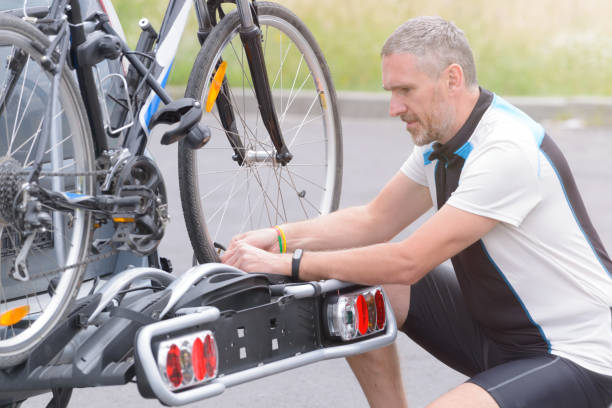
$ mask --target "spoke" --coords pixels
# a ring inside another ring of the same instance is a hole
[[[225,203],[219,224],[216,231],[214,235],[214,240],[217,240],[218,234],[222,223],[230,203],[230,198],[227,199]],[[230,197],[231,197],[235,187],[237,178],[235,176],[233,184],[232,182],[232,187],[230,191]]]
[[[10,143],[8,147],[8,151],[10,152],[16,136],[17,120],[19,116],[22,101],[25,88],[25,84],[27,80],[28,69],[30,60],[30,58],[28,57],[25,68],[22,72],[24,73],[23,79],[16,110],[15,116],[15,120],[12,131]]]
[[[38,86],[41,76],[42,78],[42,72],[37,78],[31,93],[29,97],[25,107],[24,108],[23,114],[18,124],[17,125],[17,130],[19,130],[24,119],[25,119],[27,110],[30,105],[31,102],[35,93],[35,90]]]
[[[209,191],[203,196],[202,195],[201,200],[205,200],[210,196],[220,189],[221,187],[225,186],[225,182],[221,183],[216,187],[213,189]],[[239,168],[235,170],[234,169],[234,173],[239,173],[241,169]]]
[[[238,57],[238,54],[233,45],[232,41],[229,42],[230,46],[231,47],[236,58],[237,62],[239,62],[243,76],[243,79],[246,78],[248,82],[251,87],[251,89],[255,89],[252,83],[248,80],[249,78],[246,73],[243,62],[243,59]],[[241,47],[241,50],[243,50],[243,47]]]
[[[327,166],[327,164],[326,163],[320,164],[293,164],[292,162],[291,166],[296,167],[316,167]]]
[[[23,167],[27,167],[25,165],[28,161],[35,145],[35,143],[32,143],[24,160],[22,164]],[[42,130],[42,125],[44,120],[44,116],[42,117],[41,118],[41,122],[40,120],[39,125],[37,130],[36,135],[40,134]]]
[[[273,224],[271,217],[271,211],[268,204],[273,207],[273,203],[271,199],[267,193],[270,183],[271,178],[268,174],[264,188],[259,170],[258,166],[254,166],[252,170],[255,179],[258,184],[261,191],[261,196],[263,200],[263,205],[261,208],[261,213],[266,215],[267,220],[269,225]],[[263,215],[260,215],[259,220],[263,219]],[[275,212],[278,212],[276,208],[274,208]],[[258,225],[262,225],[260,220]]]
[[[42,119],[35,133],[24,141],[23,143],[14,150],[14,152],[9,152],[8,155],[11,156],[15,152],[17,152],[30,141],[34,138],[35,138],[39,135],[41,131]],[[32,147],[30,147],[30,152]],[[31,146],[34,144],[33,142]]]
[[[300,204],[304,213],[305,218],[308,219],[308,213],[302,201],[302,197],[300,197],[298,190],[296,186],[295,181],[292,176],[291,172],[288,171],[289,178],[291,179],[291,186],[296,194],[298,198],[298,201]]]
[[[306,77],[300,85],[299,89],[298,89],[293,97],[289,102],[284,111],[282,115],[283,119],[284,119],[290,108],[291,107],[301,91],[307,82],[311,77],[311,73],[309,72],[308,76]],[[315,98],[318,98],[319,96],[320,95],[316,94]]]
[[[277,206],[278,208],[279,198],[280,198],[281,207],[284,215],[283,222],[287,222],[288,219],[286,211],[285,203],[282,195],[281,186],[281,182],[280,177],[282,176],[278,173],[282,173],[282,168],[278,168],[278,172],[276,167],[273,168],[277,184]]]
[[[316,96],[311,103],[309,108],[301,123],[299,127],[296,131],[289,145],[290,146],[294,143],[299,133],[303,127],[311,111],[314,106],[318,96],[317,94],[317,98]]]
[[[292,147],[296,148],[299,147],[306,145],[315,144],[319,144],[322,142],[326,142],[326,140],[325,139],[321,139],[319,140],[310,141],[306,142],[296,143],[291,146]]]
[[[49,149],[45,151],[45,155],[46,154],[50,152],[64,143],[74,135],[70,134],[54,145],[49,148]]]
[[[238,187],[234,193],[230,192],[230,194],[226,200],[223,205],[222,205],[209,216],[207,217],[209,221],[212,221],[222,209],[227,202],[235,197],[243,186],[247,183],[247,180],[244,180]],[[233,179],[233,185],[235,185],[236,181],[238,178],[240,174],[236,174],[236,175]],[[247,174],[247,178],[248,180],[248,176]]]
[[[302,64],[304,60],[304,56],[302,53],[301,56],[300,61],[296,70],[296,74],[295,74],[288,98],[288,102],[281,116],[281,122],[283,121],[285,116],[293,102],[297,97],[297,96],[302,89],[306,82],[311,76],[310,72],[301,84],[299,88],[296,92],[292,100],[292,98],[294,91],[295,86]]]
[[[229,170],[207,171],[209,172],[199,172],[198,175],[207,175],[218,174],[233,173],[239,171],[240,167],[238,167],[238,171],[237,169]]]
[[[299,178],[322,190],[323,191],[327,191],[326,187],[323,185],[319,184],[314,181],[303,176],[297,173],[293,172],[287,167],[287,172],[291,174],[291,175]]]
[[[272,206],[274,210],[277,215],[281,213],[275,205],[271,197],[268,195],[267,190],[269,185],[270,177],[268,177],[268,179],[266,183],[266,187],[264,187],[258,170],[259,170],[258,166],[254,166],[253,168],[254,170],[254,174],[256,174],[255,179],[258,183],[268,203]],[[268,209],[267,214],[268,212],[268,218],[270,223],[272,223],[272,221],[269,216],[270,211]],[[266,201],[264,201],[264,206],[265,204],[267,209]]]
[[[300,199],[301,202],[302,200],[309,204],[320,216],[322,213],[316,205],[315,205],[306,198],[302,198],[298,196]],[[293,184],[283,177],[281,176],[282,179],[293,189],[297,195],[300,192],[295,188],[294,184]],[[291,174],[289,173],[290,178],[291,178]]]
[[[23,163],[23,167],[28,167],[34,162],[30,162],[30,163],[26,165],[26,163],[28,163],[29,158],[35,144],[36,143],[32,143],[29,150]],[[38,128],[37,133],[41,133],[42,125],[44,120],[44,116],[43,116],[40,123]],[[56,120],[60,115],[64,113],[64,112],[63,108],[59,113],[54,116],[53,120]],[[20,149],[18,149],[14,151],[18,151]]]
[[[289,51],[291,47],[291,42],[287,48],[284,57],[282,54],[282,35],[281,38],[281,48],[279,51],[279,69],[276,74],[270,89],[273,89],[276,84],[276,82],[279,78],[279,75],[281,80],[281,84],[280,88],[282,93],[282,68],[282,67],[288,55]],[[281,95],[281,109],[282,107],[282,94]]]

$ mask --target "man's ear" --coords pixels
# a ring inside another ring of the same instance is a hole
[[[452,64],[446,69],[447,73],[447,83],[449,92],[453,93],[458,90],[464,86],[464,76],[463,71],[460,65],[456,64]]]

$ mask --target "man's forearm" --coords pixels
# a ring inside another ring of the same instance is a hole
[[[281,226],[285,234],[287,242],[287,250],[290,252],[297,248],[313,251],[333,250],[363,246],[385,241],[391,238],[382,226],[376,225],[376,221],[370,214],[367,206],[359,206],[344,209],[309,220],[287,224]]]
[[[369,285],[374,284],[396,283],[403,284],[413,284],[428,272],[422,264],[405,251],[405,244],[397,243],[382,243],[359,248],[334,251],[312,252],[305,252],[300,266],[300,279],[307,280],[335,279]]]

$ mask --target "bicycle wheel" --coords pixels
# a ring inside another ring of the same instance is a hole
[[[235,153],[224,130],[218,108],[204,115],[204,121],[211,127],[212,139],[204,148],[193,152],[183,142],[179,146],[179,181],[182,205],[188,231],[196,256],[200,262],[218,261],[212,242],[227,244],[235,233],[315,217],[337,209],[340,195],[342,168],[342,137],[335,92],[327,65],[321,51],[305,25],[290,11],[274,3],[257,2],[258,18],[262,33],[262,45],[277,114],[284,138],[294,158],[284,167],[274,160],[274,147],[260,117],[246,57],[239,35],[239,17],[235,11],[226,15],[212,31],[199,53],[189,80],[186,95],[206,103],[212,78],[221,62],[227,63],[226,79],[230,91],[222,89],[220,95],[228,100],[234,113],[236,128],[233,133],[240,139],[245,159],[240,165],[233,157]]]
[[[0,280],[0,368],[10,367],[24,360],[27,356],[61,320],[78,288],[84,266],[66,267],[83,261],[87,255],[91,232],[91,215],[85,211],[61,212],[45,208],[51,219],[52,227],[45,231],[37,231],[26,258],[28,279],[18,280],[13,273],[18,255],[27,241],[12,216],[15,198],[25,178],[24,173],[31,169],[43,124],[52,78],[40,65],[41,53],[36,50],[49,45],[47,38],[34,27],[14,17],[0,14],[0,79],[0,101],[5,98],[5,103],[0,106],[0,232],[1,239]],[[43,173],[38,184],[54,191],[81,194],[93,194],[94,180],[92,176],[74,174],[93,171],[94,157],[90,130],[79,92],[68,68],[62,73],[57,102],[57,110],[54,116],[56,131],[52,134],[43,159]]]

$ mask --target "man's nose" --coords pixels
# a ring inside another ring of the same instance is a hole
[[[404,103],[396,96],[392,93],[389,106],[389,115],[392,117],[398,116],[405,112],[406,112],[406,107]]]

